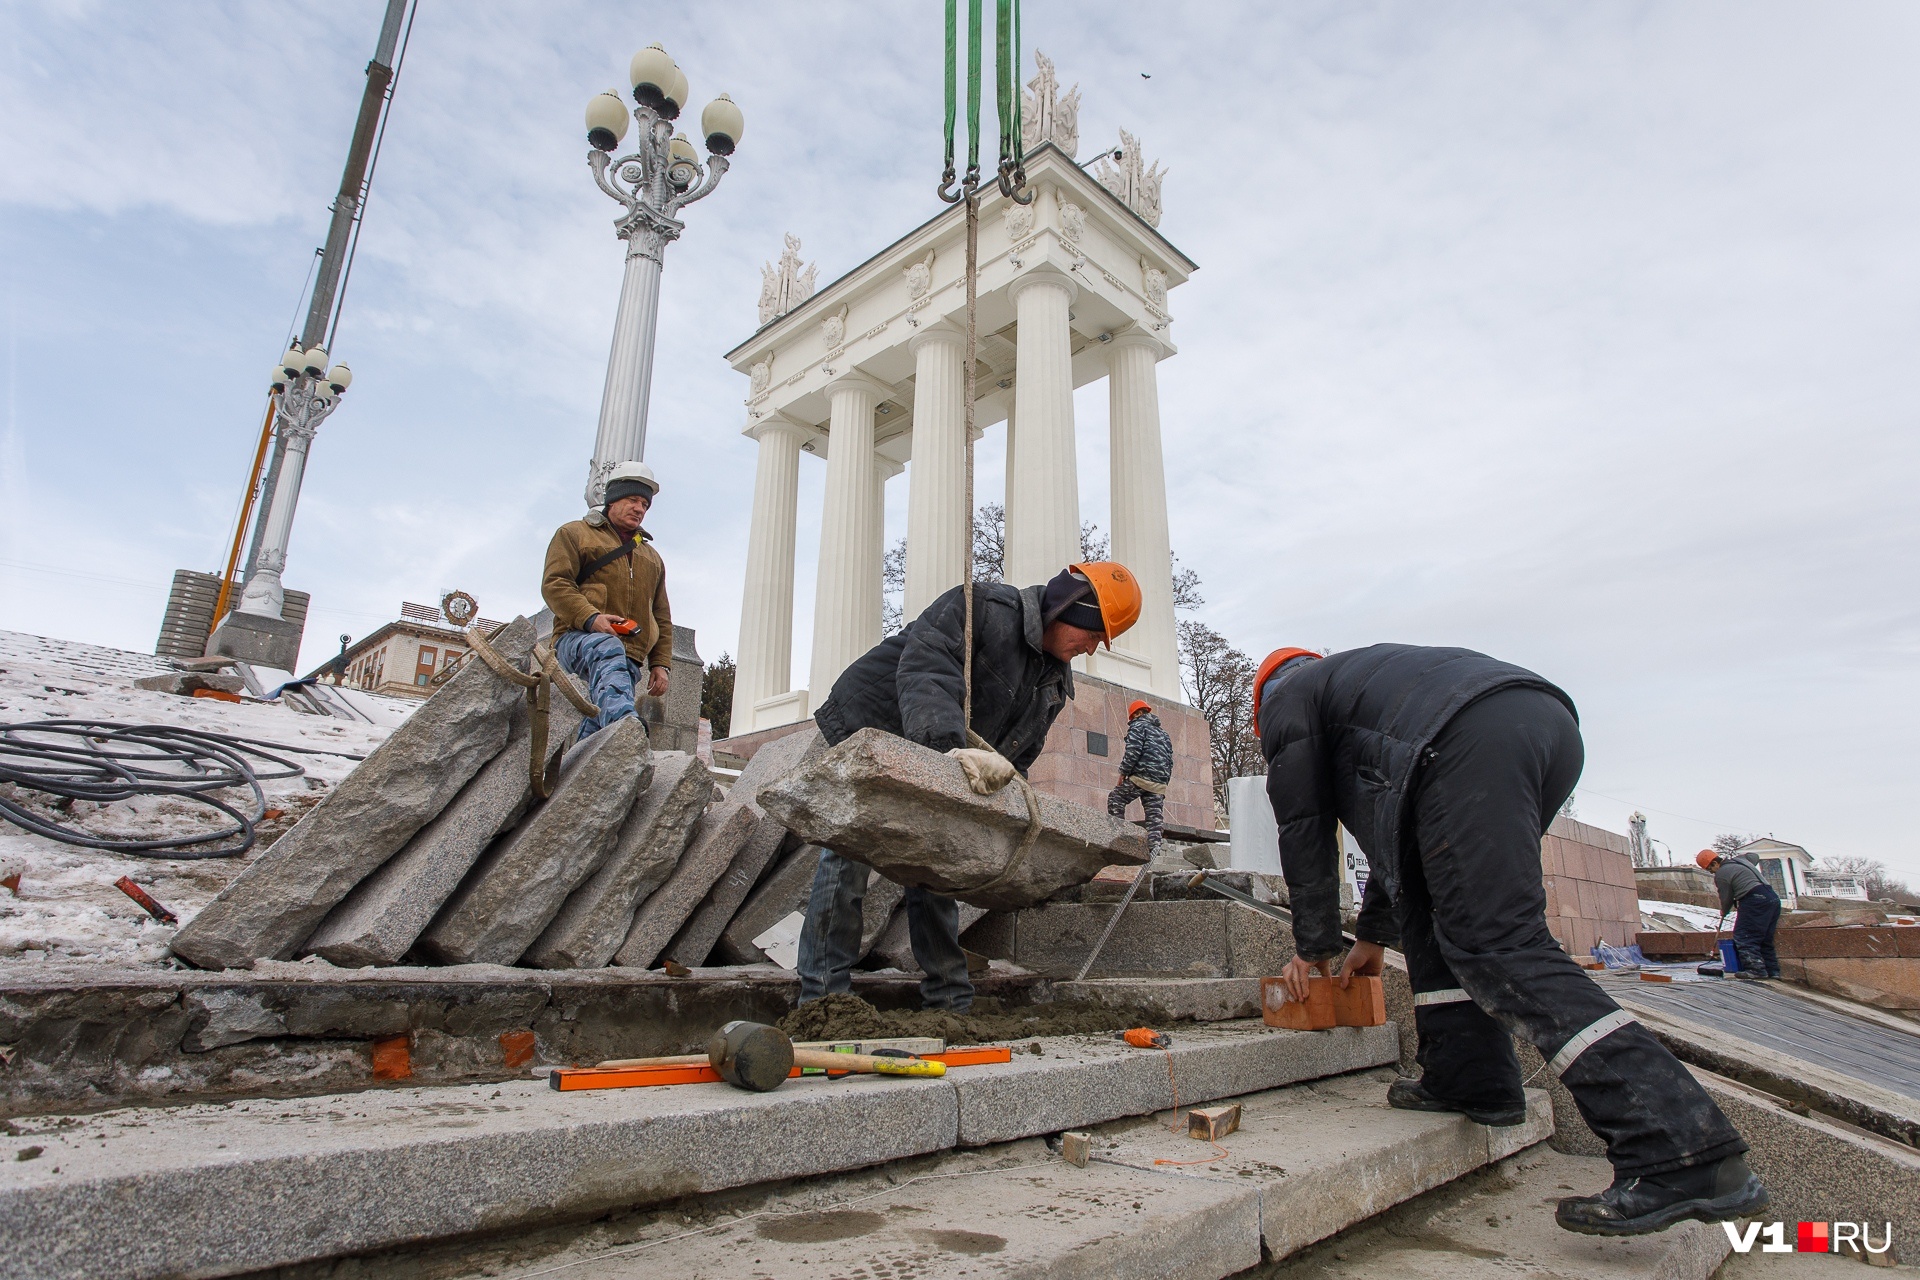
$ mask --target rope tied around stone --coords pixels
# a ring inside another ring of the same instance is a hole
[[[963,892],[972,893],[997,889],[1007,883],[1026,862],[1043,828],[1038,796],[1028,779],[1016,771],[1013,777],[1025,800],[1028,812],[1028,826],[1021,839],[999,872],[984,881],[966,888]],[[997,750],[970,727],[966,730],[968,744],[978,749],[992,751]]]
[[[526,689],[531,733],[529,771],[533,795],[542,800],[550,797],[558,781],[558,759],[548,760],[547,755],[552,687],[557,684],[566,698],[586,717],[599,715],[599,708],[579,690],[571,675],[560,666],[552,650],[544,644],[536,644],[531,656],[532,673],[521,671],[494,647],[485,633],[475,626],[467,628],[466,637],[472,649],[489,669],[508,682]]]

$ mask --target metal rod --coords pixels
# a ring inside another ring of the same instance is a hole
[[[1118,923],[1120,918],[1149,874],[1152,865],[1150,861],[1137,868],[1135,877],[1107,923],[1103,932],[1075,977],[1075,982],[1084,981]]]
[[[277,406],[276,398],[270,394],[250,475],[243,507],[239,516],[212,617],[209,624],[209,636],[223,618],[233,585],[236,567],[256,497],[258,493],[262,467],[266,456]]]

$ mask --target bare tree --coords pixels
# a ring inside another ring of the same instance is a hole
[[[1752,837],[1736,833],[1722,833],[1714,837],[1710,844],[1710,848],[1726,857],[1735,853],[1743,846],[1751,841]]]
[[[1092,522],[1082,522],[1080,530],[1080,548],[1082,560],[1088,562],[1108,561],[1111,557],[1109,538],[1101,534],[1098,525]]]
[[[894,635],[904,626],[903,606],[894,599],[905,591],[907,544],[903,536],[888,550],[883,559],[882,637]]]
[[[1263,772],[1264,762],[1252,717],[1252,697],[1256,664],[1219,634],[1198,621],[1180,621],[1178,627],[1183,683],[1190,702],[1208,723],[1216,803],[1224,806],[1228,779]]]
[[[1173,573],[1172,580],[1173,602],[1176,609],[1194,610],[1206,604],[1200,592],[1201,581],[1197,571],[1180,565],[1176,553],[1173,557]]]
[[[1853,876],[1857,879],[1869,898],[1876,901],[1886,898],[1903,900],[1912,896],[1912,892],[1905,883],[1893,877],[1884,862],[1862,855],[1845,855],[1820,859],[1819,870],[1828,873]]]
[[[975,511],[972,530],[974,579],[978,582],[998,582],[1004,579],[1005,545],[1005,508],[1000,504],[985,504]]]

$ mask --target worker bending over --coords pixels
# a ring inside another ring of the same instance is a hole
[[[657,698],[667,693],[673,649],[673,631],[662,558],[641,525],[660,486],[645,463],[628,462],[617,465],[607,480],[603,506],[560,527],[552,537],[545,560],[541,595],[554,616],[555,655],[563,669],[583,679],[600,714],[584,721],[577,736],[581,739],[636,712],[636,690]]]
[[[1403,1109],[1461,1112],[1480,1124],[1517,1125],[1526,1118],[1522,1079],[1510,1035],[1527,1039],[1566,1086],[1614,1165],[1615,1182],[1602,1193],[1561,1199],[1556,1220],[1570,1231],[1608,1235],[1640,1235],[1688,1218],[1717,1221],[1752,1215],[1769,1197],[1742,1157],[1747,1144],[1687,1070],[1574,963],[1548,932],[1540,856],[1542,836],[1581,772],[1584,754],[1574,708],[1565,693],[1531,672],[1464,649],[1381,644],[1324,658],[1303,649],[1276,650],[1257,672],[1255,712],[1294,920],[1296,955],[1281,976],[1296,999],[1342,949],[1335,823],[1343,823],[1367,853],[1371,872],[1343,975],[1379,974],[1387,945],[1403,950],[1414,997],[1421,1078],[1395,1081],[1387,1100]]]
[[[1173,753],[1170,738],[1146,700],[1136,700],[1128,707],[1129,723],[1123,756],[1119,767],[1120,781],[1108,795],[1108,813],[1113,817],[1124,818],[1128,807],[1136,797],[1142,804],[1150,858],[1157,854],[1163,839],[1165,798],[1170,782],[1173,765]]]
[[[901,631],[883,641],[843,671],[814,717],[830,747],[864,728],[878,728],[958,757],[975,792],[990,795],[1027,771],[1044,746],[1050,726],[1074,693],[1070,661],[1125,632],[1139,616],[1141,593],[1131,572],[1114,562],[1073,564],[1044,585],[1022,589],[995,582],[974,585],[972,726],[963,711],[964,589],[956,586],[939,597]],[[861,958],[862,908],[871,868],[826,849],[818,864],[799,947],[800,1002],[849,990],[851,967]],[[910,886],[904,895],[910,943],[925,977],[920,986],[924,1006],[966,1012],[974,990],[959,939],[958,905],[952,898]],[[990,752],[969,747],[968,727],[993,748]]]
[[[1739,965],[1735,977],[1754,979],[1777,979],[1781,974],[1774,942],[1782,904],[1777,892],[1764,880],[1755,861],[1745,855],[1725,856],[1713,850],[1702,850],[1696,857],[1696,863],[1713,874],[1719,896],[1722,920],[1729,911],[1735,912],[1734,946]]]

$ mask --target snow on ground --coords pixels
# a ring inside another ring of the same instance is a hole
[[[0,820],[0,874],[22,873],[17,897],[0,887],[0,970],[57,959],[88,959],[171,966],[166,950],[175,927],[160,924],[113,885],[125,874],[186,922],[244,867],[247,858],[175,859],[126,856],[64,844]],[[363,756],[384,741],[392,729],[294,712],[278,703],[200,699],[133,689],[133,680],[174,670],[165,658],[0,630],[0,725],[68,719],[179,726],[280,744]],[[226,824],[224,814],[172,797],[145,797],[105,805],[76,801],[65,812],[43,807],[52,797],[17,787],[12,797],[63,824],[96,835],[174,836]],[[262,783],[269,809],[284,815],[262,824],[256,855],[352,769],[356,761],[336,755],[289,755],[305,775]],[[219,793],[229,804],[250,812],[251,793],[243,788]],[[404,713],[417,704],[383,698]]]
[[[1693,905],[1641,898],[1638,903],[1643,928],[1652,931],[1713,931],[1720,916],[1717,909]]]

